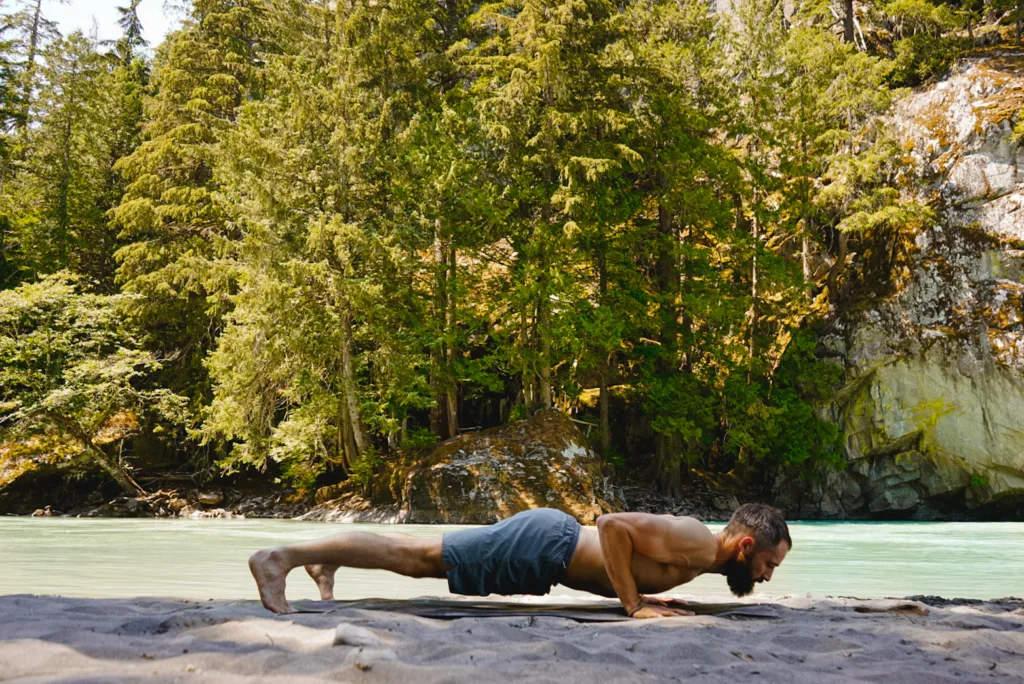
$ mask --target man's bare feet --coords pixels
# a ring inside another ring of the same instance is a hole
[[[315,582],[319,588],[321,601],[334,600],[333,588],[337,566],[323,565],[308,565],[304,566],[307,573]]]
[[[295,612],[285,599],[285,585],[286,577],[291,568],[285,562],[278,550],[261,550],[251,555],[249,559],[250,570],[257,583],[261,600],[265,608],[277,614],[286,614]]]

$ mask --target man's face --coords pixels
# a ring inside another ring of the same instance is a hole
[[[727,561],[724,569],[727,581],[731,591],[737,596],[742,597],[751,593],[756,583],[770,581],[775,568],[786,558],[789,548],[784,541],[774,548],[757,549],[755,540],[751,537],[746,537],[740,542],[736,557]]]

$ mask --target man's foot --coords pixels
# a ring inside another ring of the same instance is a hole
[[[321,600],[334,600],[333,590],[337,566],[319,565],[308,565],[304,566],[307,573],[315,582],[319,588]]]
[[[278,550],[261,550],[251,555],[249,559],[249,568],[257,583],[261,600],[265,608],[277,614],[286,614],[295,612],[285,599],[285,583],[286,577],[291,568],[285,563]]]

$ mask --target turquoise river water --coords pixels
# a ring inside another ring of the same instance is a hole
[[[0,594],[55,594],[90,597],[163,597],[235,599],[257,598],[245,559],[255,549],[352,530],[432,536],[460,527],[447,526],[336,524],[267,520],[161,520],[34,518],[0,517]],[[792,523],[794,548],[771,582],[760,586],[760,596],[773,597],[788,595],[894,597],[923,594],[970,598],[1024,597],[1024,523],[813,523]],[[448,594],[444,580],[409,579],[381,571],[339,570],[336,595],[340,599],[373,597],[398,598]],[[723,576],[703,576],[675,593],[721,597],[728,595]],[[289,577],[289,599],[317,598],[314,586],[300,569]],[[552,596],[581,595],[556,586]]]

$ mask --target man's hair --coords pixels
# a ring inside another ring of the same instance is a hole
[[[787,524],[779,510],[770,506],[759,504],[744,504],[735,510],[729,522],[724,530],[727,536],[751,535],[755,538],[759,547],[775,548],[780,542],[785,541],[791,550],[792,543]]]

